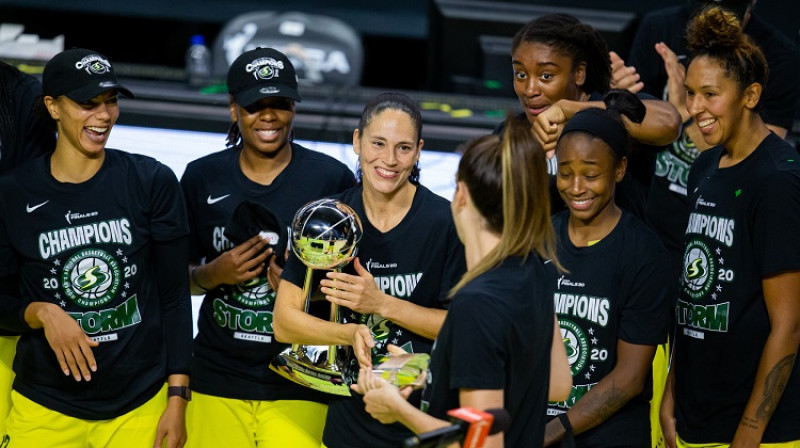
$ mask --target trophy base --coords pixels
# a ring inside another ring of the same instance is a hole
[[[351,396],[350,388],[344,381],[340,371],[320,367],[314,364],[302,353],[292,352],[291,349],[287,349],[271,361],[269,368],[281,376],[297,384],[322,392],[340,396]]]
[[[415,389],[423,387],[426,378],[426,374],[430,361],[430,355],[425,353],[405,353],[396,355],[387,354],[378,359],[378,363],[373,368],[373,372],[377,374],[386,381],[400,388],[410,386]]]

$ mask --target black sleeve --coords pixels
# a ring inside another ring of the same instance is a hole
[[[0,199],[0,334],[4,335],[17,334],[31,330],[25,321],[24,316],[25,309],[30,302],[22,297],[20,290],[20,280],[18,255],[11,244],[11,239],[8,234],[7,225],[12,219],[7,209],[7,205],[1,200],[9,197],[3,195]],[[3,183],[0,190],[8,192],[7,184]]]
[[[189,374],[192,351],[192,313],[188,274],[186,267],[188,263],[188,235],[168,241],[154,241],[152,244],[155,278],[162,308],[162,323],[164,330],[167,347],[167,374]]]
[[[200,234],[198,227],[200,214],[196,207],[196,203],[195,198],[199,197],[197,192],[193,164],[189,164],[181,177],[179,184],[182,192],[187,213],[190,236],[188,258],[191,262],[199,264],[204,256],[202,249]]]
[[[337,193],[342,192],[357,185],[357,181],[356,180],[355,175],[350,169],[345,167],[345,168],[340,179],[340,181],[336,191]]]
[[[32,330],[25,321],[24,316],[25,310],[29,302],[20,297],[18,285],[18,276],[14,275],[0,277],[0,335],[15,335]]]

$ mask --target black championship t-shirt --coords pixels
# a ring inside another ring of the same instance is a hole
[[[761,279],[777,272],[800,271],[800,157],[788,143],[771,133],[746,159],[731,167],[717,168],[724,149],[716,147],[702,153],[696,161],[689,176],[690,206],[680,296],[676,310],[677,332],[674,353],[677,430],[682,439],[692,443],[731,443],[753,388],[759,362],[771,326],[765,303]],[[795,363],[782,398],[775,408],[762,440],[763,444],[800,440],[800,363]]]
[[[15,378],[14,387],[19,393],[48,408],[76,418],[94,420],[114,418],[134,409],[153,397],[166,381],[167,352],[161,306],[151,260],[152,241],[170,241],[188,234],[185,206],[176,177],[168,167],[149,157],[107,149],[101,169],[89,180],[78,184],[60,183],[51,176],[49,154],[29,162],[0,177],[0,276],[19,275],[21,296],[26,299],[57,304],[80,324],[81,328],[101,345],[92,349],[98,368],[90,381],[76,382],[73,377],[64,375],[42,330],[21,335],[14,363]],[[181,370],[187,371],[191,349],[188,333],[185,346],[178,349],[187,356]]]
[[[585,394],[613,370],[617,362],[617,344],[619,340],[632,344],[656,346],[667,341],[670,314],[668,295],[675,289],[668,273],[668,255],[652,230],[625,210],[612,232],[593,246],[577,247],[570,242],[568,231],[569,210],[554,216],[554,224],[559,240],[558,258],[567,271],[553,279],[555,311],[557,315],[573,376],[572,392],[566,401],[549,404],[547,415],[554,416],[566,412]],[[652,386],[649,382],[643,392],[632,399],[599,426],[576,436],[577,447],[584,448],[619,446],[650,446],[649,400],[652,394]]]
[[[198,317],[198,333],[195,338],[192,368],[192,389],[201,393],[229,398],[257,400],[301,399],[325,402],[329,396],[293,383],[279,376],[268,367],[271,360],[288,346],[273,339],[272,318],[275,295],[268,282],[265,271],[254,280],[234,285],[223,285],[206,293]],[[239,165],[240,147],[222,150],[191,162],[187,167],[181,181],[189,212],[192,234],[190,260],[209,262],[235,245],[225,237],[225,226],[236,208],[243,201],[255,201],[269,208],[286,227],[290,227],[296,211],[310,201],[339,192],[355,185],[354,174],[345,165],[329,156],[292,143],[292,160],[270,185],[262,185],[252,181],[243,174]]]
[[[544,440],[554,314],[550,283],[553,274],[538,256],[530,255],[525,261],[517,257],[508,258],[499,265],[469,282],[453,298],[444,325],[435,342],[425,390],[423,394],[423,406],[432,416],[448,420],[447,411],[459,407],[459,389],[504,389],[504,408],[510,415],[510,428],[504,433],[505,447],[541,447]]]
[[[363,236],[359,244],[357,254],[362,264],[374,277],[376,284],[384,293],[429,308],[444,308],[448,292],[465,272],[464,250],[457,236],[448,201],[433,193],[424,186],[418,186],[410,210],[396,227],[385,233],[379,231],[372,226],[365,212],[362,197],[363,188],[359,186],[334,197],[351,206],[360,217],[363,228]],[[372,418],[365,410],[361,395],[330,401],[323,439],[327,448],[362,447],[367,448],[396,447],[413,434],[401,424],[385,425]],[[429,353],[433,342],[377,315],[361,315],[343,307],[341,311],[345,323],[363,323],[371,329],[376,346],[373,350],[373,358],[387,353],[386,344],[394,344],[412,353]],[[302,288],[306,267],[292,254],[283,273],[283,278]],[[347,381],[354,381],[358,371],[358,362],[348,350],[344,374]],[[344,272],[355,274],[352,263],[343,268]],[[418,393],[412,396],[412,401],[420,399]]]
[[[676,278],[680,277],[685,229],[688,216],[687,189],[687,179],[692,162],[697,158],[698,150],[684,132],[678,139],[658,153],[655,165],[655,174],[649,194],[647,210],[648,223],[658,234],[666,248],[670,251]],[[796,45],[778,30],[761,19],[756,12],[749,21],[744,30],[755,42],[764,53],[769,67],[769,76],[759,104],[761,115],[767,123],[791,130],[794,117],[800,104],[800,54]],[[645,15],[633,41],[628,64],[636,68],[646,92],[659,98],[667,99],[667,75],[662,58],[654,49],[655,43],[664,42],[688,65],[688,53],[684,30],[689,20],[688,6],[678,6],[655,11]]]

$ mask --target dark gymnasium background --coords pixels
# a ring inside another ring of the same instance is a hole
[[[600,30],[612,48],[625,58],[642,15],[651,10],[680,4],[687,0],[522,0],[491,1],[455,0],[121,0],[0,0],[0,22],[24,24],[24,31],[48,40],[63,34],[65,49],[75,46],[95,49],[109,57],[137,94],[138,100],[126,102],[120,123],[150,127],[225,132],[229,122],[223,78],[217,73],[202,87],[189,87],[184,81],[185,54],[193,35],[203,34],[218,65],[223,59],[214,45],[228,24],[243,14],[255,12],[274,13],[299,12],[338,19],[352,30],[360,44],[361,68],[347,87],[324,82],[300,87],[305,100],[298,105],[297,138],[348,144],[356,119],[367,98],[380,91],[400,90],[419,100],[424,111],[426,148],[450,152],[463,140],[493,128],[507,109],[515,109],[518,105],[511,88],[510,37],[529,19],[552,12],[567,12]],[[800,41],[800,1],[758,0],[754,11],[787,35],[794,43]],[[800,128],[800,120],[796,120],[791,136],[796,142]],[[31,73],[41,69],[36,64],[24,62]]]

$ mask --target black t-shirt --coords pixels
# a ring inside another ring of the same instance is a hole
[[[648,215],[647,222],[659,235],[672,257],[672,264],[677,278],[681,270],[684,236],[688,207],[686,191],[688,171],[699,153],[695,145],[685,134],[658,153],[655,165],[655,174],[649,194],[647,210]],[[800,106],[800,55],[797,47],[783,34],[760,18],[757,14],[753,13],[744,30],[764,52],[769,68],[769,76],[760,101],[760,112],[765,122],[791,130],[794,117]],[[686,57],[688,52],[684,31],[689,21],[689,11],[687,6],[678,6],[651,12],[644,16],[633,41],[628,64],[636,68],[646,92],[659,98],[667,99],[667,76],[662,58],[654,49],[655,43],[664,42],[680,57]]]
[[[10,128],[4,131],[4,126],[0,125],[0,174],[5,172],[25,161],[53,151],[55,147],[55,129],[51,117],[33,112],[36,100],[41,100],[41,83],[34,77],[24,73],[9,70],[8,73],[16,73],[16,75],[0,81],[0,89],[5,90],[0,98],[8,97],[8,103],[0,105],[0,113],[7,114],[10,119]]]
[[[429,308],[444,308],[448,291],[461,277],[465,271],[464,249],[457,236],[448,201],[433,193],[424,186],[418,186],[410,210],[396,227],[384,233],[372,226],[365,212],[362,196],[363,187],[359,186],[334,197],[351,206],[359,216],[363,227],[363,235],[358,247],[358,256],[362,264],[374,277],[376,284],[384,293]],[[401,424],[383,425],[366,412],[360,395],[354,393],[352,398],[335,399],[330,402],[323,438],[325,445],[330,448],[353,447],[373,448],[398,446],[412,433]],[[344,323],[352,322],[363,323],[371,329],[376,346],[373,350],[373,358],[387,353],[386,344],[391,343],[413,353],[430,353],[433,341],[410,331],[378,315],[362,315],[342,307],[341,312]],[[292,254],[287,262],[283,278],[302,288],[306,267]],[[347,381],[353,381],[358,371],[358,363],[351,351],[346,351],[344,376]],[[343,268],[343,272],[355,274],[352,263]]]
[[[550,283],[553,274],[538,256],[532,255],[523,260],[518,257],[508,258],[495,268],[473,279],[454,296],[447,317],[434,345],[425,391],[423,405],[431,415],[441,419],[448,419],[447,411],[459,407],[459,389],[504,389],[504,409],[509,412],[511,425],[504,433],[505,447],[541,447],[544,440],[554,314]]]
[[[555,311],[558,318],[573,376],[572,392],[566,402],[550,403],[547,413],[552,416],[567,412],[575,402],[612,371],[617,362],[617,344],[619,340],[632,344],[654,346],[666,342],[669,323],[669,295],[674,289],[672,279],[668,274],[668,255],[652,230],[630,214],[624,211],[618,223],[611,233],[591,247],[576,247],[570,241],[568,231],[569,211],[563,211],[552,219],[559,239],[558,259],[568,272],[553,279]],[[600,425],[575,437],[579,448],[618,446],[650,446],[650,430],[649,411],[652,385],[648,383],[643,392],[632,399]]]
[[[764,277],[780,272],[800,270],[800,162],[797,152],[787,143],[771,132],[746,159],[731,167],[717,168],[724,148],[716,147],[703,152],[696,160],[689,177],[689,211],[680,296],[676,310],[677,332],[674,353],[677,432],[685,441],[693,443],[731,443],[753,388],[759,362],[770,328],[770,321],[761,284]],[[795,363],[782,397],[775,408],[761,443],[778,443],[800,439],[800,363]]]
[[[268,369],[269,362],[288,346],[273,339],[272,318],[275,297],[264,272],[254,280],[235,285],[223,285],[206,293],[198,317],[198,333],[195,338],[192,368],[192,389],[202,393],[229,398],[257,400],[300,399],[326,402],[329,396],[290,382]],[[269,208],[285,227],[290,227],[296,211],[310,201],[339,192],[355,185],[354,175],[345,165],[329,156],[292,143],[292,160],[270,185],[262,185],[248,179],[241,170],[239,163],[241,147],[222,150],[189,163],[181,181],[189,213],[192,232],[190,260],[210,262],[235,245],[225,237],[225,226],[236,208],[243,201],[255,201]]]
[[[101,344],[92,351],[99,367],[88,383],[63,374],[42,330],[27,332],[20,337],[14,362],[14,390],[45,407],[76,418],[94,420],[114,418],[134,409],[153,397],[163,385],[169,372],[188,372],[191,353],[191,309],[188,289],[175,296],[184,303],[185,315],[161,312],[173,306],[159,296],[151,252],[153,243],[174,240],[189,234],[185,207],[176,176],[168,167],[148,157],[106,148],[104,164],[90,180],[76,184],[59,182],[50,175],[50,155],[25,163],[0,178],[0,278],[18,276],[20,293],[24,302],[37,301],[57,304],[80,324],[83,330]],[[186,327],[185,337],[167,338],[164,332]]]

